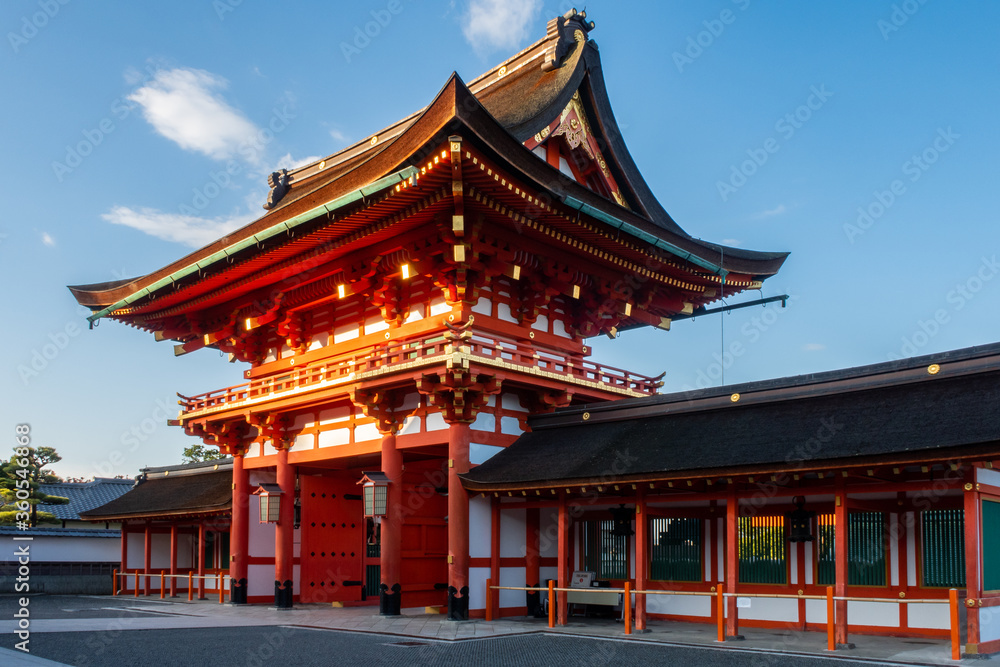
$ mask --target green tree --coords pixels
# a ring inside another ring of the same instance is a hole
[[[216,448],[209,447],[199,443],[186,448],[183,451],[183,463],[191,463],[218,460],[226,457]]]
[[[45,467],[61,460],[61,456],[51,447],[14,448],[24,455],[14,455],[0,467],[0,497],[3,503],[0,507],[0,525],[12,525],[16,523],[17,505],[18,501],[26,501],[30,507],[29,517],[29,525],[35,527],[40,521],[46,523],[59,523],[51,513],[37,510],[40,503],[44,505],[69,504],[68,498],[46,494],[40,491],[40,484],[62,482],[60,478]],[[20,490],[22,497],[17,497]]]

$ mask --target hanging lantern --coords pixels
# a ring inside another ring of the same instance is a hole
[[[805,498],[801,496],[795,496],[793,501],[797,508],[787,515],[787,520],[789,528],[788,539],[791,542],[809,542],[814,540],[814,536],[811,533],[811,520],[816,516],[815,512],[808,511],[803,509]]]
[[[258,495],[260,499],[260,512],[259,521],[261,524],[268,523],[278,523],[280,514],[281,492],[280,486],[276,484],[262,484],[254,491],[254,495]]]
[[[632,527],[632,520],[635,513],[634,509],[621,504],[618,508],[610,508],[614,524],[612,534],[616,536],[622,536],[626,537],[634,534]]]
[[[363,485],[364,517],[381,517],[387,515],[387,496],[389,479],[382,471],[376,472],[362,472],[363,477],[358,483]]]

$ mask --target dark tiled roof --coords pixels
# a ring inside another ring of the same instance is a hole
[[[119,529],[83,529],[48,527],[37,527],[24,531],[12,526],[0,526],[0,536],[60,537],[85,538],[108,538],[119,539],[121,534]]]
[[[207,473],[159,477],[142,481],[128,493],[106,504],[81,515],[85,520],[114,520],[120,518],[155,516],[174,516],[227,510],[231,508],[232,471],[214,471]]]
[[[65,497],[69,499],[69,504],[55,505],[39,504],[39,510],[52,513],[57,519],[66,520],[74,520],[79,519],[79,514],[105,504],[128,492],[136,482],[131,479],[96,478],[89,482],[78,483],[70,482],[40,485],[41,492],[50,495]]]
[[[945,460],[957,454],[1000,456],[1000,422],[995,418],[1000,405],[1000,344],[893,363],[803,377],[748,384],[693,393],[658,396],[562,410],[532,419],[533,431],[523,435],[509,447],[462,477],[471,490],[488,490],[506,487],[543,487],[559,481],[669,478],[734,471],[803,469],[825,465],[861,465],[868,461]],[[929,365],[938,364],[940,371],[930,374]]]

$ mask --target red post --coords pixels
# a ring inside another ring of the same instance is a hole
[[[226,578],[220,570],[217,577],[217,581],[219,598],[219,604],[224,604],[224,592],[225,588],[224,583]]]
[[[393,594],[393,586],[401,584],[401,536],[403,520],[403,465],[402,452],[396,447],[396,433],[383,434],[381,446],[381,469],[390,480],[387,490],[387,515],[383,518],[380,529],[380,580],[387,588],[387,594]]]
[[[848,519],[846,486],[844,481],[841,477],[837,482],[837,489],[835,501],[835,593],[837,598],[845,598],[847,594],[846,588],[848,575],[847,550],[848,531],[847,527]],[[835,644],[844,645],[848,643],[848,620],[847,615],[848,605],[845,599],[837,599],[835,603]]]
[[[726,508],[726,557],[725,561],[726,569],[726,591],[729,595],[727,600],[726,629],[727,636],[732,637],[738,636],[737,586],[738,576],[738,502],[735,488],[731,485],[729,491]]]
[[[159,595],[160,599],[164,599],[165,595],[165,573],[162,569],[160,572],[160,586]]]
[[[189,572],[188,579],[188,600],[189,602],[193,600],[193,572]]]
[[[720,582],[716,588],[716,601],[717,623],[717,642],[725,642],[725,609],[724,586]]]
[[[564,492],[560,497],[558,509],[558,588],[567,588],[569,584],[570,572],[569,554],[570,550],[570,537],[571,525],[566,494]],[[560,593],[558,597],[558,623],[565,626],[568,621],[568,600],[565,594]]]
[[[147,520],[145,524],[144,543],[144,575],[143,596],[149,596],[150,582],[149,578],[151,570],[151,522]]]
[[[137,569],[135,572],[134,592],[134,596],[137,598],[139,595],[139,572]]]
[[[951,650],[951,659],[956,660],[961,660],[961,648],[959,618],[959,612],[958,593],[957,589],[949,589],[950,626]]]
[[[828,586],[826,589],[827,611],[827,623],[828,651],[836,651],[835,626],[835,615],[834,592],[834,587]]]
[[[244,467],[244,450],[236,450],[233,461],[233,484],[232,517],[230,529],[230,561],[231,585],[240,592],[230,598],[234,604],[242,604],[246,602],[246,591],[248,574],[249,530],[249,477]]]
[[[178,526],[174,523],[171,524],[170,541],[170,597],[176,597],[177,554],[178,546]]]
[[[204,588],[205,560],[206,556],[206,531],[204,521],[199,523],[198,568],[198,599],[205,599]]]
[[[646,517],[644,492],[640,489],[637,493],[637,498],[635,524],[635,584],[636,590],[643,591],[647,590],[648,562],[648,521]],[[635,603],[635,629],[641,632],[646,629],[646,605],[647,599],[646,595],[637,593]]]
[[[113,586],[112,595],[117,597],[118,591],[118,571],[116,568],[113,572]]]
[[[501,509],[499,499],[495,497],[491,499],[491,540],[490,563],[490,577],[498,586],[500,582],[500,541],[501,519]],[[489,599],[495,609],[491,609],[491,613],[495,613],[495,617],[500,618],[499,607],[499,594]],[[526,585],[530,586],[532,583],[526,569]]]
[[[461,596],[463,588],[467,590],[468,583],[469,523],[469,505],[468,496],[458,476],[469,471],[469,457],[471,430],[468,422],[452,422],[449,427],[448,511],[449,586],[454,588]]]
[[[967,631],[966,652],[977,652],[980,641],[980,608],[976,606],[968,606],[970,602],[975,603],[982,595],[981,566],[982,568],[980,535],[981,527],[981,518],[980,514],[981,504],[980,494],[976,489],[976,468],[969,468],[966,472],[965,480],[964,507],[966,586],[967,591],[966,624]]]
[[[632,612],[631,601],[630,582],[625,579],[624,586],[623,602],[624,612],[624,620],[625,634],[630,636],[632,629]]]
[[[485,608],[485,620],[489,622],[493,620],[493,609],[492,598],[493,592],[492,588],[493,582],[492,578],[487,578],[486,583]]]
[[[555,628],[555,622],[556,604],[554,604],[555,599],[554,584],[553,580],[548,580],[548,628]]]
[[[288,463],[288,447],[279,447],[277,457],[277,482],[282,491],[279,512],[279,519],[275,533],[275,580],[282,589],[292,586],[294,537],[293,533],[295,488],[295,478],[294,469]],[[289,598],[283,605],[290,607],[292,603]],[[276,606],[282,606],[277,599]]]

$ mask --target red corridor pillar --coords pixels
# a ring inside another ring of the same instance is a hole
[[[279,510],[279,519],[275,533],[275,606],[280,609],[288,609],[293,607],[294,518],[295,480],[294,469],[288,463],[288,447],[279,447],[277,458],[277,482],[281,489],[281,498]]]
[[[558,509],[558,579],[557,584],[559,589],[569,587],[571,566],[570,559],[570,536],[571,526],[567,498],[564,492],[560,498]],[[568,621],[568,607],[567,594],[560,590],[556,593],[557,607],[557,621],[559,625],[565,625]],[[550,599],[549,604],[553,604]]]
[[[736,596],[738,579],[738,530],[739,506],[738,499],[735,489],[731,487],[727,499],[726,512],[726,540],[725,560],[726,572],[725,581],[727,597],[725,606],[726,612],[726,637],[739,637],[737,600]]]
[[[848,565],[847,561],[848,545],[848,518],[846,486],[842,478],[838,480],[835,501],[835,533],[834,537],[835,547],[835,583],[834,590],[835,598],[844,598],[847,592]],[[834,604],[835,614],[835,624],[834,633],[836,646],[841,647],[848,643],[848,604],[846,600],[836,599]]]
[[[469,536],[469,503],[468,496],[458,476],[469,471],[469,457],[471,431],[469,422],[451,422],[449,429],[448,493],[448,601],[449,619],[454,620],[468,620]]]
[[[647,589],[648,569],[648,522],[646,518],[646,513],[644,493],[640,489],[637,494],[635,522],[635,590],[643,591]],[[635,629],[641,632],[646,630],[646,609],[647,595],[635,595]],[[625,600],[625,604],[630,604],[630,600]]]
[[[249,525],[249,476],[244,467],[244,451],[235,452],[233,463],[232,517],[230,543],[230,579],[231,585],[230,600],[232,604],[247,604],[247,594]]]
[[[380,532],[380,606],[379,611],[381,615],[399,615],[401,611],[401,542],[403,499],[403,463],[401,451],[397,449],[395,431],[383,434],[381,446],[381,470],[390,480],[387,490],[387,514],[382,520]]]

